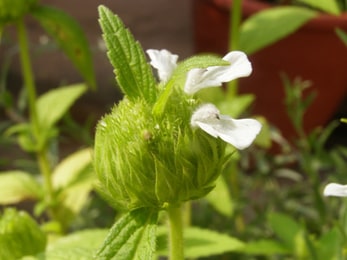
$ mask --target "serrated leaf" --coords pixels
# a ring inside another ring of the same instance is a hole
[[[274,240],[258,240],[260,241],[256,241],[248,242],[246,243],[244,248],[242,248],[241,252],[252,255],[266,255],[271,256],[281,254],[287,254],[291,251],[282,244]]]
[[[301,232],[301,228],[297,222],[290,217],[286,215],[279,213],[271,213],[268,218],[269,224],[275,233],[284,243],[286,247],[292,250],[294,250],[295,246],[295,242],[297,235]]]
[[[233,214],[234,208],[234,204],[231,198],[231,195],[229,191],[228,186],[225,180],[221,175],[216,181],[215,183],[215,187],[205,198],[219,213],[227,217],[231,217]]]
[[[12,260],[19,259],[24,256],[31,255],[35,255],[45,250],[46,243],[46,237],[38,225],[26,212],[22,211],[18,212],[14,209],[8,207],[3,214],[0,219],[0,259]]]
[[[42,130],[50,129],[55,123],[61,119],[66,112],[73,104],[86,90],[86,86],[83,84],[77,84],[51,90],[40,96],[37,101],[36,105],[38,117],[41,129]]]
[[[130,31],[126,29],[120,18],[114,14],[107,8],[103,6],[99,6],[99,20],[103,33],[103,37],[107,46],[109,59],[114,69],[117,81],[124,94],[126,94],[129,99],[133,100],[140,97],[151,103],[156,99],[156,82],[149,64],[147,63],[145,55],[140,45],[134,38]]]
[[[217,255],[229,252],[240,251],[244,247],[244,243],[241,241],[225,234],[219,233],[215,231],[193,227],[189,227],[184,230],[184,254],[186,258],[195,258],[206,257],[210,256]],[[157,254],[161,256],[168,256],[166,239],[168,232],[167,227],[160,227],[157,233],[158,239],[158,243]]]
[[[317,15],[318,13],[309,9],[292,6],[282,7],[270,8],[255,14],[246,20],[242,25],[240,29],[240,49],[249,55],[281,39],[289,35],[299,28],[308,21]]]
[[[42,192],[41,188],[39,184],[33,176],[26,172],[20,171],[9,171],[5,172],[0,172],[0,204],[6,205],[7,204],[14,204],[27,199],[31,199],[38,200],[42,196],[41,192]]]
[[[112,260],[110,259],[119,260],[144,259],[152,259],[156,248],[156,234],[158,215],[158,210],[147,208],[140,208],[130,212],[121,217],[114,225],[109,232],[103,244],[97,252],[95,259],[102,260]]]
[[[54,39],[62,49],[82,75],[87,83],[94,89],[96,88],[96,83],[94,70],[92,60],[92,58],[88,42],[80,26],[73,17],[58,9],[51,7],[40,5],[30,13],[38,20],[41,25]]]

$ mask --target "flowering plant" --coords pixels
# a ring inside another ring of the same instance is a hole
[[[252,70],[251,65],[244,53],[237,51],[230,52],[222,58],[209,55],[192,57],[177,63],[178,57],[166,50],[147,50],[151,65],[157,70],[159,82],[157,83],[142,49],[118,17],[102,5],[99,9],[101,26],[108,51],[108,56],[115,70],[117,81],[125,96],[123,100],[112,109],[111,113],[103,117],[98,124],[95,139],[94,165],[99,182],[98,186],[100,191],[109,202],[118,208],[129,212],[118,221],[111,230],[104,244],[96,255],[101,259],[112,257],[119,259],[126,259],[135,254],[149,260],[155,251],[155,233],[159,211],[163,210],[168,213],[170,228],[170,259],[183,259],[181,207],[184,202],[203,197],[213,189],[216,180],[232,153],[226,150],[226,142],[238,149],[244,149],[251,145],[261,128],[261,124],[256,119],[234,119],[226,115],[222,115],[216,106],[210,103],[206,104],[195,95],[199,90],[209,87],[220,87],[224,83],[240,77],[248,76]],[[138,241],[130,246],[123,242],[134,238],[134,231]]]

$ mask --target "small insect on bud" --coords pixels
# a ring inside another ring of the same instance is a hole
[[[151,140],[153,136],[151,132],[149,130],[145,129],[144,131],[143,129],[142,136],[145,141],[147,141]]]

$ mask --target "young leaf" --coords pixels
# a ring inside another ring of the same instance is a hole
[[[241,251],[244,246],[244,243],[237,239],[227,235],[215,232],[215,231],[194,227],[190,227],[185,229],[184,236],[185,248],[184,246],[185,258],[197,258],[204,257],[226,253],[228,252]],[[167,255],[166,243],[164,241],[168,231],[166,227],[161,227],[163,228],[158,229],[158,255]]]
[[[244,248],[241,251],[246,254],[255,255],[266,255],[271,256],[281,254],[289,254],[290,252],[291,251],[282,244],[274,240],[258,240],[260,241],[256,241],[248,242],[246,243]]]
[[[117,81],[124,94],[126,94],[129,99],[133,100],[140,97],[143,98],[151,103],[155,100],[156,94],[156,83],[151,69],[146,60],[146,58],[141,46],[134,38],[130,31],[126,29],[124,25],[118,16],[113,14],[109,9],[103,6],[99,6],[99,15],[100,17],[99,21],[103,32],[103,36],[108,50],[108,56],[111,63],[113,65]]]
[[[347,48],[347,33],[341,29],[340,28],[336,28],[335,31],[335,32]]]
[[[49,260],[51,259],[68,260],[66,259],[82,260],[93,259],[93,253],[102,243],[104,239],[107,234],[108,230],[102,229],[94,229],[90,230],[77,231],[71,234],[55,240],[49,244],[45,252],[37,255],[37,259],[45,259]]]
[[[158,210],[147,208],[139,208],[128,213],[116,222],[109,232],[103,244],[98,251],[96,255],[96,259],[101,260],[108,260],[112,259],[117,260],[144,259],[152,259],[156,248],[156,232],[158,216]]]
[[[269,223],[271,227],[277,236],[285,243],[286,247],[292,250],[296,249],[295,248],[295,242],[297,235],[301,232],[301,228],[297,222],[288,216],[283,214],[277,213],[271,213],[269,216]]]
[[[46,243],[46,237],[36,222],[24,211],[18,212],[14,209],[8,207],[3,214],[0,219],[0,259],[20,259],[24,256],[35,255],[45,250]]]
[[[231,217],[233,213],[234,209],[234,204],[231,197],[231,194],[229,193],[228,186],[225,180],[221,175],[216,181],[215,183],[216,185],[214,189],[205,197],[206,199],[218,212],[227,217]]]
[[[56,190],[60,190],[58,198],[60,205],[57,210],[56,214],[60,215],[66,225],[68,225],[75,215],[79,213],[88,200],[90,192],[92,191],[94,185],[94,181],[96,177],[93,173],[92,160],[91,156],[92,150],[88,148],[74,153],[63,160],[55,169],[52,175],[52,179],[53,185]]]
[[[312,0],[298,0],[298,3],[307,5],[308,7],[315,8],[330,14],[335,15],[339,15],[341,12],[339,8],[338,1],[330,1]]]
[[[56,89],[51,90],[38,98],[36,106],[37,107],[38,119],[42,130],[50,129],[54,124],[62,118],[65,113],[73,104],[86,90],[86,86],[83,84],[76,84],[78,85],[73,85],[65,87],[61,87]]]
[[[317,15],[317,12],[308,9],[292,6],[287,6],[283,7],[278,7],[265,10],[258,13],[247,19],[242,25],[240,29],[240,49],[249,55],[289,35],[299,28],[308,21]]]
[[[5,172],[0,172],[0,204],[6,205],[7,204],[14,204],[27,199],[35,199],[35,200],[39,199],[42,195],[40,186],[33,176],[26,172],[18,171],[9,171]]]
[[[92,58],[88,43],[83,31],[77,22],[70,16],[61,10],[46,6],[40,5],[31,12],[31,13],[39,22],[44,29],[52,36],[82,75],[87,83],[94,89],[96,88],[96,83],[94,70],[92,60]]]

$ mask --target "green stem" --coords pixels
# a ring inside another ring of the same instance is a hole
[[[27,34],[23,20],[21,20],[17,23],[18,37],[20,50],[20,54],[21,66],[24,79],[24,83],[27,93],[28,97],[28,101],[31,125],[33,129],[34,137],[37,138],[39,134],[39,126],[37,113],[36,108],[36,90],[34,82],[33,74],[30,62],[28,42]]]
[[[230,51],[239,49],[239,44],[240,28],[241,20],[242,0],[233,0],[230,7],[231,11],[230,16],[230,22],[229,49]]]
[[[20,20],[17,24],[19,46],[20,48],[20,57],[24,83],[27,93],[28,97],[28,101],[30,120],[33,136],[33,137],[37,143],[40,138],[40,126],[37,112],[36,107],[37,97],[33,73],[31,65],[29,52],[28,41],[25,25],[23,20]],[[40,170],[44,180],[45,194],[45,200],[47,204],[51,207],[53,200],[53,190],[51,176],[51,169],[49,161],[47,155],[48,154],[46,145],[42,145],[42,147],[37,153],[37,158]],[[50,207],[50,213],[52,218],[54,218],[54,210]]]
[[[170,252],[169,257],[170,260],[182,260],[184,259],[183,238],[183,228],[182,215],[182,211],[180,206],[171,206],[167,209],[169,220],[169,248]]]
[[[240,26],[241,22],[242,6],[242,0],[234,0],[231,2],[230,9],[230,18],[229,20],[230,24],[229,45],[229,51],[238,50],[239,46]],[[235,80],[229,83],[228,82],[227,94],[230,98],[236,95],[238,91],[238,82],[239,81]]]

